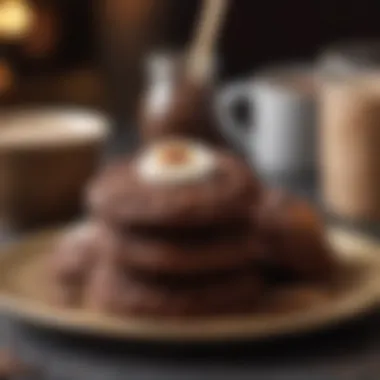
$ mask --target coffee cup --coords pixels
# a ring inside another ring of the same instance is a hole
[[[61,108],[16,109],[2,112],[0,118],[0,219],[12,227],[27,227],[36,224],[62,220],[74,215],[79,209],[81,202],[82,189],[96,168],[109,130],[107,119],[102,115],[94,111],[79,109]]]
[[[307,67],[292,66],[268,70],[252,78],[228,84],[219,94],[216,104],[221,128],[224,135],[241,148],[262,175],[270,177],[277,176],[291,176],[314,172],[316,161],[315,131],[316,117],[316,88],[315,84],[316,78],[312,69]],[[241,102],[248,104],[249,117],[246,123],[239,123],[233,112],[236,105]]]

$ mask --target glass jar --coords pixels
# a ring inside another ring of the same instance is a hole
[[[148,57],[147,64],[146,88],[141,101],[139,124],[142,137],[146,141],[151,141],[169,135],[178,135],[204,139],[211,142],[222,141],[215,119],[213,102],[217,67],[214,61],[211,65],[206,81],[199,83],[189,80],[183,74],[184,58],[179,52],[169,53],[162,52]]]
[[[320,169],[323,201],[327,211],[340,219],[359,223],[380,222],[380,74],[379,70],[357,72],[336,77],[329,76],[321,81],[320,98]]]
[[[319,57],[319,68],[321,72],[327,75],[341,75],[375,69],[376,67],[380,66],[380,39],[358,39],[356,40],[349,40],[334,44],[326,48]]]
[[[180,53],[168,52],[160,52],[149,55],[146,61],[145,84],[140,106],[140,112],[139,117],[141,125],[149,127],[154,122],[164,116],[173,99],[174,88],[180,75],[180,71],[182,60]],[[142,135],[150,132],[142,128]]]

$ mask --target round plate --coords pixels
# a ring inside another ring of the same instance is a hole
[[[46,255],[62,231],[51,231],[32,236],[19,243],[5,248],[0,256],[0,305],[3,310],[28,322],[40,326],[107,337],[130,338],[149,341],[160,340],[182,342],[192,342],[245,339],[259,339],[293,333],[299,333],[320,328],[352,318],[373,309],[380,300],[380,245],[338,230],[330,230],[328,235],[345,269],[337,277],[334,289],[338,289],[331,296],[307,307],[283,311],[262,311],[246,315],[231,317],[215,317],[180,320],[166,319],[144,319],[135,317],[121,318],[113,316],[97,314],[90,311],[65,309],[52,306],[47,302],[49,287],[46,281],[45,269]]]

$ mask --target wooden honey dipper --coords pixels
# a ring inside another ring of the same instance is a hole
[[[213,67],[213,58],[215,54],[215,49],[216,43],[220,34],[227,11],[228,5],[228,0],[205,0],[201,12],[195,31],[194,37],[189,49],[188,54],[187,65],[185,75],[188,79],[199,82],[203,82],[208,80],[210,76],[210,72]]]

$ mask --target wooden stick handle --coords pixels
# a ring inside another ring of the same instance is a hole
[[[227,10],[229,0],[204,0],[204,4],[201,11],[192,45],[189,50],[188,72],[188,76],[194,79],[205,79],[211,68],[215,45],[220,33]]]

